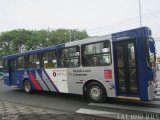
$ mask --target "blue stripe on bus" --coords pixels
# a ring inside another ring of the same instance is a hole
[[[51,90],[50,89],[44,80],[40,75],[38,72],[37,73],[45,85],[50,92]]]
[[[54,87],[57,92],[59,92],[58,88],[56,86],[51,79],[45,70],[44,68],[43,70],[44,72],[51,83]]]

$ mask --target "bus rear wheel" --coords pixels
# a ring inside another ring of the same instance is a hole
[[[104,102],[106,100],[107,96],[106,91],[104,87],[101,83],[96,82],[92,82],[88,84],[87,87],[86,91],[86,95],[89,100],[93,102]]]
[[[30,80],[25,80],[24,83],[24,92],[28,94],[30,94],[32,91],[32,87],[30,82],[28,81]]]

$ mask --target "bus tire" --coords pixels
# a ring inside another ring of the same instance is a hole
[[[86,90],[86,95],[87,97],[90,101],[98,103],[98,102],[102,102],[106,101],[107,97],[106,91],[104,86],[100,83],[96,82],[92,82],[88,84]]]
[[[28,94],[30,94],[32,92],[32,88],[31,84],[29,80],[25,80],[23,84],[24,88],[24,92]]]

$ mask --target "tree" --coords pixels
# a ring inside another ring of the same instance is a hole
[[[79,40],[83,39],[88,37],[88,35],[86,31],[84,30],[80,31],[77,29],[71,30],[73,29],[58,29],[50,32],[50,37],[49,35],[50,39],[50,43],[53,44],[60,44],[72,41]]]

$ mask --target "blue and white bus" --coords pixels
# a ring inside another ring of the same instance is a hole
[[[9,55],[3,57],[4,61],[4,83],[9,86],[16,86],[24,89],[25,93],[30,93],[34,90],[43,91],[50,91],[62,93],[70,93],[74,94],[85,95],[90,101],[97,102],[101,102],[105,101],[109,97],[113,98],[117,98],[137,100],[150,100],[154,99],[156,91],[155,89],[156,85],[155,70],[155,44],[154,40],[151,35],[152,34],[150,29],[146,27],[142,27],[140,28],[134,29],[102,36],[89,38],[77,41],[75,41],[59,45],[56,45],[44,48],[38,49],[17,54]]]

